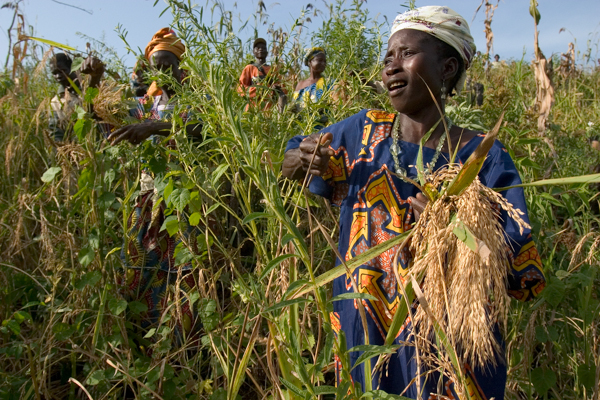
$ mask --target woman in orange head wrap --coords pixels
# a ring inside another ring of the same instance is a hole
[[[181,79],[181,73],[179,69],[179,62],[186,49],[185,46],[177,36],[174,31],[169,28],[163,28],[154,35],[152,39],[145,48],[145,58],[152,64],[151,56],[158,52],[157,57],[164,61],[165,58],[173,68],[173,75],[179,82]],[[163,93],[162,91],[158,86],[155,80],[147,91],[150,96],[157,96]],[[177,62],[170,56],[163,54],[165,52],[171,53],[177,58]]]
[[[124,268],[120,281],[121,288],[125,297],[147,303],[148,309],[144,316],[143,327],[159,322],[164,313],[169,312],[169,295],[178,291],[188,292],[194,290],[195,284],[190,262],[177,263],[175,259],[175,249],[179,243],[184,242],[192,247],[198,232],[194,232],[192,227],[187,231],[172,237],[161,227],[165,220],[166,203],[155,204],[158,196],[154,186],[154,177],[151,165],[147,165],[143,168],[139,192],[133,212],[128,221],[122,253]],[[128,141],[136,146],[152,136],[168,136],[172,133],[173,123],[170,118],[177,102],[176,86],[166,83],[162,85],[160,93],[155,95],[150,114],[144,122],[128,125],[113,132],[108,138],[114,145],[122,141]],[[180,58],[185,51],[185,47],[170,28],[163,28],[155,34],[145,50],[145,55],[151,68],[171,75],[177,82],[181,82]],[[190,306],[183,294],[180,301],[181,317],[177,319],[177,332],[190,334],[197,325],[197,316]],[[202,127],[200,123],[185,125],[188,136],[200,136]],[[140,119],[144,118],[144,111],[135,114]],[[141,105],[148,100],[148,95],[139,101]],[[181,117],[185,121],[189,116],[185,113]],[[152,84],[158,91],[158,85]]]

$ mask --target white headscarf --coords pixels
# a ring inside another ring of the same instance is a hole
[[[465,19],[457,13],[448,7],[442,6],[424,6],[398,15],[393,22],[390,34],[390,37],[397,32],[404,29],[411,29],[425,32],[448,44],[457,50],[464,62],[465,68],[454,89],[458,94],[463,87],[466,79],[466,71],[470,66],[476,47],[467,23]]]

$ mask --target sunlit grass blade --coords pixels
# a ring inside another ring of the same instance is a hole
[[[559,178],[547,179],[505,187],[497,188],[493,189],[500,192],[513,188],[522,187],[551,186],[565,185],[576,184],[585,184],[600,183],[600,173],[598,174],[594,174],[571,177]]]
[[[446,190],[446,195],[451,196],[458,195],[471,184],[480,171],[489,151],[493,145],[496,139],[504,116],[504,111],[495,126],[485,137],[479,145],[467,160],[457,175],[448,186]]]
[[[382,253],[390,249],[404,240],[412,234],[412,231],[407,231],[385,242],[373,247],[356,257],[347,262],[345,266],[341,264],[330,270],[316,277],[315,278],[315,287],[320,287],[332,281],[347,272],[347,268],[352,272],[358,267],[368,262]],[[313,290],[315,288],[310,284],[306,284],[299,288],[299,290],[290,295],[289,298],[292,299],[297,298],[306,294]]]

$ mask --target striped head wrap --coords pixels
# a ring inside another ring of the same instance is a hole
[[[313,47],[308,49],[307,48],[304,58],[304,63],[307,67],[309,63],[317,54],[321,53],[325,55],[326,57],[326,52],[324,48],[322,47]]]
[[[461,56],[464,62],[465,68],[454,89],[458,92],[462,89],[466,79],[466,70],[470,67],[476,48],[474,41],[467,23],[465,19],[457,13],[448,7],[442,6],[424,6],[398,15],[393,22],[390,34],[390,38],[395,33],[404,29],[411,29],[425,32],[446,43],[454,48]]]

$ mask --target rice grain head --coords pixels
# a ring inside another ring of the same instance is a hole
[[[496,324],[502,327],[506,326],[509,299],[507,293],[507,279],[510,265],[506,250],[510,248],[500,221],[500,209],[505,210],[517,223],[521,230],[528,225],[521,219],[522,211],[513,208],[499,193],[486,187],[476,178],[470,186],[457,196],[445,196],[443,192],[438,200],[429,202],[416,225],[411,247],[414,258],[412,273],[416,276],[424,275],[422,290],[429,309],[420,305],[415,314],[415,321],[417,345],[427,349],[434,344],[434,323],[438,324],[451,343],[461,362],[480,367],[499,362],[496,355],[500,353],[500,346],[494,335]],[[426,175],[426,179],[435,187],[441,187],[442,183],[451,181],[461,168],[456,164]],[[477,252],[472,250],[453,233],[459,223],[464,224],[478,240],[479,248]],[[436,356],[428,363],[432,367],[439,367],[440,356]]]

